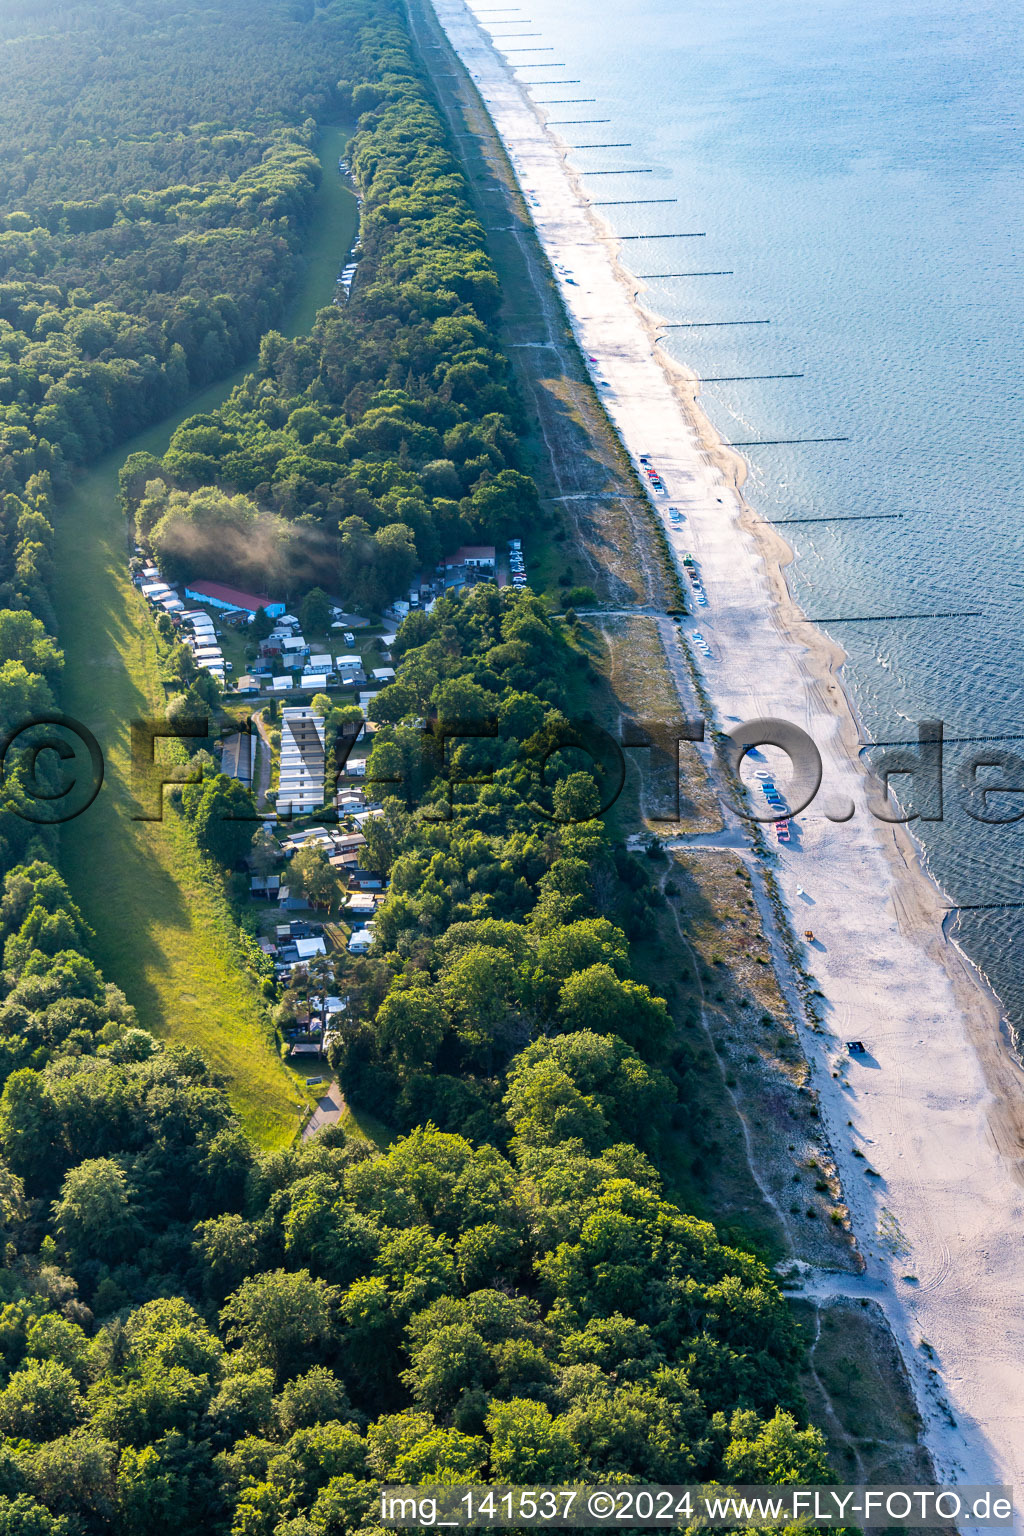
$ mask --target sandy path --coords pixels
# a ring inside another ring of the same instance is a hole
[[[432,0],[447,34],[474,78],[512,160],[547,254],[576,279],[559,284],[584,354],[594,356],[610,414],[630,452],[651,454],[670,492],[658,504],[681,506],[687,517],[682,534],[669,530],[677,555],[692,549],[703,570],[710,605],[683,627],[703,631],[716,659],[701,666],[721,724],[768,715],[795,722],[812,736],[824,760],[823,790],[799,820],[792,845],[780,852],[777,875],[798,932],[812,926],[818,942],[807,950],[806,965],[824,995],[825,1032],[803,1036],[867,1267],[864,1283],[883,1305],[910,1370],[939,1475],[969,1482],[1024,1483],[1024,1190],[1017,1180],[1024,1081],[1000,1044],[997,1008],[941,934],[943,899],[918,868],[910,842],[865,813],[866,781],[851,752],[857,731],[835,671],[842,657],[799,620],[780,573],[787,547],[746,509],[736,488],[736,472],[651,346],[651,335],[607,244],[564,164],[560,147],[461,0]],[[870,1054],[863,1064],[845,1058],[844,1039],[863,1039]]]

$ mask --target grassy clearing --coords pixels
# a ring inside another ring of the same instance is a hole
[[[620,698],[628,700],[631,711],[638,718],[668,723],[678,720],[680,709],[677,691],[669,674],[663,643],[656,623],[651,617],[639,616],[606,618],[601,624],[610,655],[610,677],[613,689]]]
[[[132,820],[142,807],[133,789],[130,758],[130,721],[162,713],[164,695],[154,632],[143,602],[126,577],[122,520],[105,487],[89,480],[64,510],[58,529],[57,603],[67,660],[62,693],[66,710],[89,725],[100,741],[106,761],[105,785],[90,811],[63,829],[62,866],[74,897],[96,935],[92,950],[107,979],[119,984],[138,1011],[141,1022],[157,1035],[196,1046],[226,1082],[233,1104],[247,1130],[265,1145],[281,1145],[293,1138],[303,1104],[281,1070],[258,992],[240,963],[235,925],[217,875],[205,866],[178,814],[167,804],[161,822]]]
[[[381,1121],[364,1109],[352,1107],[345,1101],[339,1123],[348,1137],[370,1143],[379,1150],[384,1151],[395,1141],[395,1133]],[[321,1076],[326,1083],[332,1080],[330,1069],[326,1062],[311,1057],[289,1059],[283,1065],[297,1092],[310,1095],[313,1100],[322,1090],[318,1087],[306,1089],[306,1077]]]
[[[812,1417],[827,1435],[832,1463],[841,1479],[852,1482],[926,1486],[935,1480],[929,1457],[919,1443],[921,1424],[903,1366],[884,1318],[875,1305],[841,1301],[822,1308],[803,1302],[793,1304],[808,1343],[808,1361],[802,1383]]]
[[[684,1074],[680,1105],[673,1118],[674,1136],[663,1154],[668,1191],[685,1209],[714,1222],[724,1240],[755,1252],[773,1263],[788,1255],[788,1245],[782,1227],[753,1176],[736,1107],[725,1082],[725,1071],[702,1025],[699,998],[703,978],[701,957],[681,940],[670,901],[647,939],[632,942],[633,964],[637,977],[666,998],[677,1028],[678,1063]]]
[[[394,1132],[366,1110],[354,1108],[346,1103],[345,1109],[340,1122],[347,1135],[372,1143],[379,1151],[386,1151],[396,1138]]]
[[[242,373],[192,399],[176,416],[119,448],[81,477],[62,507],[57,526],[55,598],[66,661],[61,697],[66,711],[92,728],[104,752],[107,781],[92,808],[62,831],[62,867],[73,894],[96,936],[92,951],[106,978],[122,987],[146,1028],[161,1037],[195,1046],[224,1079],[234,1107],[247,1131],[266,1146],[291,1142],[309,1101],[280,1063],[258,991],[242,965],[231,911],[218,876],[206,867],[170,805],[160,822],[132,820],[138,809],[130,772],[130,721],[162,714],[165,700],[155,635],[143,601],[128,580],[125,528],[116,500],[118,468],[131,451],[162,452],[175,426],[187,416],[216,407]],[[328,129],[320,146],[325,175],[305,276],[286,327],[294,334],[309,328],[318,307],[329,300],[340,256],[349,248],[355,226],[354,201],[333,170],[346,139],[342,129]]]
[[[607,669],[613,693],[633,720],[675,726],[684,712],[666,651],[663,627],[653,617],[637,616],[600,620],[599,628],[607,654]],[[679,799],[677,820],[674,794],[667,789],[672,780],[672,761],[663,752],[637,759],[643,781],[642,806],[653,828],[662,833],[714,832],[722,827],[722,817],[700,756],[693,743],[681,742],[678,748]],[[674,637],[668,643],[678,644]]]
[[[770,949],[744,864],[731,853],[692,849],[675,851],[665,888],[693,963],[686,995],[691,1015],[702,1022],[733,1105],[745,1126],[745,1156],[752,1159],[764,1189],[788,1223],[798,1257],[835,1267],[854,1268],[856,1261],[834,1162],[819,1121],[807,1065],[771,961]],[[714,1180],[719,1171],[709,1166],[707,1175]]]

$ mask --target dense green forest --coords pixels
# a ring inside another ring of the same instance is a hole
[[[342,10],[269,2],[256,8],[230,0],[189,10],[167,0],[142,5],[11,4],[0,17],[5,76],[0,125],[0,489],[3,496],[0,605],[27,605],[52,625],[46,594],[49,494],[78,465],[179,405],[195,386],[222,375],[247,356],[280,312],[294,272],[320,169],[313,151],[316,118],[330,121],[342,109],[336,83],[350,27]]]
[[[731,1478],[754,1482],[827,1476],[822,1437],[802,1417],[797,1329],[768,1269],[666,1199],[660,1166],[674,1124],[702,1110],[664,1004],[631,975],[630,944],[657,899],[643,864],[615,845],[594,815],[604,781],[561,726],[589,671],[570,624],[554,623],[537,599],[480,588],[402,626],[398,680],[376,700],[382,726],[370,765],[388,809],[370,833],[370,859],[392,878],[374,952],[335,977],[351,1001],[336,1063],[349,1094],[382,1110],[397,1137],[385,1151],[334,1129],[285,1153],[263,1153],[241,1134],[223,1092],[196,1051],[156,1043],[89,959],[90,936],[57,870],[51,837],[16,815],[17,782],[4,786],[0,1095],[0,1531],[15,1536],[170,1536],[188,1528],[234,1536],[341,1536],[374,1528],[374,1494],[381,1481]],[[2,25],[13,83],[0,120],[0,151],[19,190],[7,218],[4,566],[0,711],[4,728],[59,695],[61,661],[46,593],[49,526],[66,472],[196,381],[228,368],[281,304],[314,177],[309,116],[359,113],[352,159],[365,197],[364,268],[350,307],[323,313],[310,339],[265,339],[258,368],[218,416],[185,424],[165,460],[126,465],[124,497],[148,534],[183,517],[267,518],[285,554],[330,533],[349,589],[375,602],[402,566],[470,533],[495,533],[533,514],[535,491],[515,459],[518,408],[488,326],[500,296],[479,228],[393,0],[249,7],[221,0],[185,13],[157,2],[144,7],[10,5]],[[441,756],[427,754],[415,717],[485,731]]]
[[[347,111],[363,113],[350,158],[363,197],[361,240],[364,255],[349,304],[322,310],[312,335],[290,342],[273,332],[262,341],[258,368],[218,412],[189,419],[179,428],[162,463],[141,459],[126,466],[125,491],[139,530],[170,571],[244,581],[267,577],[290,596],[315,578],[355,608],[374,609],[406,588],[410,575],[464,542],[525,532],[537,516],[536,490],[519,465],[520,408],[510,388],[508,364],[487,328],[499,305],[499,287],[461,172],[436,113],[426,100],[399,19],[385,13],[358,31],[339,93]]]
[[[279,316],[295,272],[320,170],[313,148],[317,120],[337,120],[345,105],[337,85],[354,32],[344,6],[305,9],[273,0],[257,9],[234,0],[188,9],[164,0],[144,5],[56,4],[6,6],[0,19],[5,85],[0,110],[0,363],[0,613],[32,613],[52,633],[58,626],[49,595],[55,501],[73,469],[179,405],[194,387],[232,370]],[[27,714],[51,707],[62,658],[19,618],[0,622],[0,737]],[[10,774],[0,815],[0,855],[7,867],[19,857],[55,852],[53,840],[6,808],[19,791]]]

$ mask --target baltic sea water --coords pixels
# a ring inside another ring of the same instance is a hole
[[[728,276],[652,278],[645,301],[668,321],[770,320],[772,324],[669,331],[663,344],[703,376],[800,373],[801,379],[706,384],[702,406],[727,441],[843,436],[848,443],[748,448],[747,498],[768,519],[829,518],[784,529],[797,554],[789,575],[795,595],[809,615],[980,613],[980,617],[826,625],[850,655],[845,674],[869,740],[913,739],[917,720],[942,719],[947,737],[1022,737],[985,746],[1024,755],[1024,476],[1021,455],[1024,360],[1024,181],[1021,176],[1022,36],[1018,8],[1006,0],[762,0],[755,8],[724,0],[547,0],[483,16],[509,49],[516,30],[542,33],[530,41],[553,52],[513,56],[536,101],[558,100],[549,112],[570,144],[628,143],[629,148],[573,150],[571,157],[593,199],[676,198],[678,203],[603,209],[621,234],[707,230],[705,239],[630,242],[622,248],[636,273],[728,272]],[[946,745],[944,819],[913,823],[950,905],[1021,902],[1022,906],[960,912],[955,932],[997,988],[1015,1025],[1024,1024],[1024,768],[1001,777],[1022,792],[988,797],[988,810],[1023,819],[997,827],[974,820],[963,810],[958,775],[972,746]],[[586,180],[586,171],[632,166],[652,173]],[[610,119],[571,129],[571,119]]]

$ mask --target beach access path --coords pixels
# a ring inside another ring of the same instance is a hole
[[[657,357],[650,320],[632,301],[637,284],[618,264],[615,244],[592,212],[559,142],[462,0],[432,0],[441,25],[474,81],[508,152],[577,336],[615,427],[632,456],[651,455],[669,494],[653,498],[677,556],[693,551],[710,601],[682,631],[701,630],[714,659],[694,655],[721,728],[767,716],[796,723],[815,741],[825,766],[821,791],[794,824],[793,842],[777,852],[776,876],[796,933],[814,928],[803,961],[822,997],[823,1029],[801,1031],[866,1268],[863,1286],[848,1275],[837,1281],[841,1291],[867,1288],[883,1307],[905,1359],[925,1423],[925,1439],[941,1479],[1024,1484],[1024,1189],[1022,1185],[1024,1080],[1000,1039],[998,1006],[942,932],[946,901],[921,871],[910,839],[865,811],[867,780],[857,757],[857,727],[837,674],[842,655],[801,619],[781,576],[788,549],[742,502],[739,471],[687,397],[685,378]],[[865,1057],[849,1057],[844,1042],[852,1037],[865,1042]],[[686,515],[680,532],[668,523],[669,504]]]

